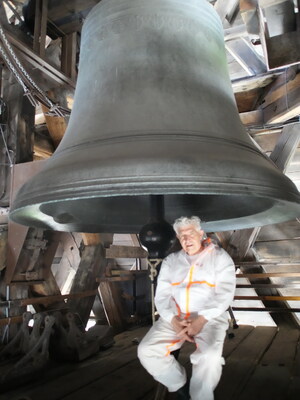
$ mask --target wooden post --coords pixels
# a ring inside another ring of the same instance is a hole
[[[48,0],[36,0],[35,15],[34,34],[33,49],[41,58],[45,58],[45,49],[46,39],[47,27],[48,5]]]
[[[110,260],[106,258],[106,250],[111,244],[114,236],[110,234],[94,234],[84,233],[82,236],[85,247],[83,251],[81,261],[76,274],[74,280],[70,293],[77,293],[82,291],[91,290],[99,287],[99,293],[108,322],[114,329],[116,333],[124,330],[125,324],[124,311],[122,306],[121,295],[118,284],[108,281],[101,281],[100,284],[96,281],[105,276]],[[84,299],[73,299],[66,302],[73,311],[78,313],[84,325],[87,323],[95,299],[95,295]]]
[[[30,228],[24,242],[16,267],[12,272],[11,278],[9,281],[9,286],[11,290],[10,300],[19,299],[25,299],[29,296],[36,296],[40,297],[57,296],[62,295],[51,271],[51,267],[60,239],[61,233],[53,231],[44,231],[33,228]],[[66,303],[61,299],[54,303],[42,305],[38,303],[34,307],[37,312],[53,309],[62,309],[66,308]],[[14,307],[10,307],[12,311],[15,312]],[[23,295],[19,296],[22,291]]]
[[[125,322],[123,306],[122,307],[120,290],[118,290],[117,283],[103,281],[105,282],[100,282],[99,289],[99,293],[109,325],[113,326],[116,333],[125,330]]]
[[[103,275],[106,267],[105,249],[101,241],[101,236],[97,234],[83,234],[83,239],[85,246],[82,253],[81,260],[74,278],[74,280],[69,294],[78,293],[91,290],[95,290],[99,287],[96,281],[97,276]],[[95,295],[93,295],[88,297],[79,299],[71,299],[67,301],[67,305],[73,312],[78,314],[84,326],[87,324],[93,304],[95,300]]]
[[[74,80],[75,82],[77,73],[76,72],[76,62],[77,40],[77,32],[73,32],[62,37],[62,45],[61,64],[61,68],[64,73],[73,80]]]
[[[43,278],[43,282],[31,285],[30,288],[30,294],[36,296],[57,296],[61,295],[61,292],[54,277],[52,273],[51,268],[55,254],[59,244],[60,239],[62,235],[61,232],[49,231],[45,231],[45,237],[47,240],[47,248],[41,253],[37,262],[37,267],[40,271]],[[54,309],[62,309],[66,308],[66,304],[62,299],[56,302],[45,306],[36,305],[34,307],[37,312]]]
[[[8,138],[8,146],[11,151],[11,157],[14,163],[21,163],[33,160],[34,123],[35,113],[35,109],[24,94],[23,90],[19,83],[16,82],[14,77],[9,70],[3,70],[3,97],[8,108],[9,112],[8,121],[7,120],[10,134]]]
[[[45,58],[45,49],[46,41],[47,27],[48,7],[48,0],[42,0],[42,10],[41,21],[40,40],[40,45],[39,54],[41,58]]]
[[[35,12],[34,31],[33,49],[38,55],[39,53],[40,48],[40,44],[39,40],[40,38],[41,24],[41,1],[43,0],[36,0],[35,8]]]
[[[7,256],[6,258],[7,248],[7,226],[2,226],[4,227],[0,227],[0,271],[1,271],[6,268],[6,264]]]

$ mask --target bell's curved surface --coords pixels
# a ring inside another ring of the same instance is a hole
[[[170,222],[182,215],[198,215],[203,221],[203,227],[209,232],[258,226],[288,220],[300,215],[299,194],[294,184],[277,169],[255,146],[240,122],[228,72],[221,23],[213,7],[205,0],[102,0],[90,13],[83,27],[79,73],[74,104],[67,131],[60,145],[47,164],[44,170],[20,189],[11,212],[11,218],[21,224],[57,230],[91,232],[138,232],[148,219],[150,206],[150,195],[164,195],[165,219]]]

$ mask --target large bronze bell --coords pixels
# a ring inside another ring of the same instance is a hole
[[[208,232],[257,226],[288,220],[300,215],[299,194],[293,183],[278,170],[268,158],[259,151],[241,124],[230,82],[224,46],[222,25],[213,7],[205,0],[103,0],[93,8],[84,24],[82,36],[80,66],[74,104],[67,131],[58,149],[48,162],[45,169],[22,187],[12,207],[11,218],[20,224],[66,231],[137,233],[149,218],[150,195],[164,195],[165,217],[169,222],[182,215],[198,215],[203,221],[203,226]]]

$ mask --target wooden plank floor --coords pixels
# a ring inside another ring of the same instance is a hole
[[[43,376],[35,377],[31,383],[6,392],[0,395],[0,400],[139,400],[153,400],[157,385],[140,364],[136,357],[137,345],[148,329],[144,327],[122,333],[115,338],[116,342],[114,346],[85,361],[78,364],[52,364]],[[224,356],[226,361],[221,380],[215,392],[215,400],[295,400],[300,398],[300,331],[296,329],[279,329],[271,327],[262,327],[240,326],[232,339],[227,338],[224,347]],[[189,355],[193,350],[193,345],[187,343],[180,353],[179,361],[186,366],[189,374],[191,370],[189,359]],[[167,395],[167,399],[174,399],[174,395]]]

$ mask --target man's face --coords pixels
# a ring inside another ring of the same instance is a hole
[[[204,231],[197,231],[193,225],[189,225],[180,229],[177,236],[184,251],[189,255],[194,255],[200,252],[202,246],[201,242],[203,237]]]

